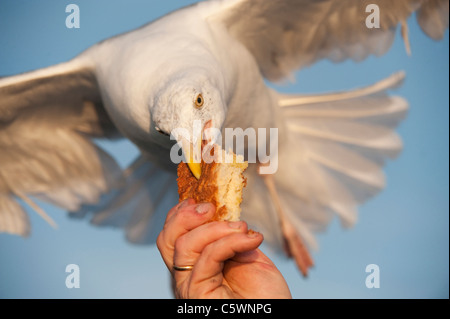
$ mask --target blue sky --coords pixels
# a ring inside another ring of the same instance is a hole
[[[266,251],[283,273],[295,298],[449,298],[449,156],[449,48],[448,31],[443,42],[435,42],[427,38],[418,27],[414,19],[410,19],[411,58],[406,55],[401,39],[398,37],[389,53],[380,58],[370,58],[359,64],[348,62],[337,64],[324,61],[297,73],[295,83],[273,87],[286,92],[300,92],[309,93],[347,89],[373,83],[399,70],[405,70],[407,75],[404,85],[395,92],[409,100],[411,111],[398,130],[404,142],[404,150],[400,156],[385,167],[387,186],[384,191],[361,207],[358,222],[353,229],[343,230],[335,219],[327,231],[319,236],[320,250],[314,254],[316,265],[306,280],[302,278],[292,261]],[[170,298],[169,276],[156,248],[152,246],[135,246],[126,242],[120,230],[94,228],[87,221],[70,219],[65,212],[49,205],[43,206],[60,227],[55,231],[29,209],[33,233],[27,239],[0,233],[0,298]],[[65,27],[66,5],[72,2],[51,0],[38,1],[8,0],[0,2],[0,76],[15,74],[68,60],[93,44],[108,37],[134,28],[190,2],[186,1],[74,1],[81,9],[81,29],[69,29]],[[124,166],[131,162],[138,152],[127,140],[116,143],[106,142],[101,144]],[[72,263],[79,264],[81,275],[81,288],[67,290],[65,267]],[[366,266],[373,263],[380,267],[380,289],[369,289],[365,287]]]

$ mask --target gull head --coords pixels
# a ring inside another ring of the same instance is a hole
[[[220,130],[224,123],[226,111],[226,106],[222,93],[224,89],[205,72],[197,69],[191,69],[185,72],[181,72],[169,78],[167,82],[162,85],[150,102],[150,111],[152,122],[151,133],[159,136],[166,135],[167,140],[171,134],[177,140],[183,151],[184,157],[194,176],[200,178],[201,146],[209,142],[213,137],[210,132],[214,128]]]

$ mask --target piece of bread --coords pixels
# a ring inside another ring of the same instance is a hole
[[[217,155],[212,152],[211,153],[215,160],[208,164],[202,160],[201,167],[201,175],[198,180],[194,177],[187,164],[183,162],[179,163],[177,171],[178,175],[178,184],[179,200],[182,201],[188,198],[194,199],[197,203],[206,202],[213,203],[216,207],[216,213],[211,221],[219,220],[234,221],[240,220],[240,215],[243,189],[246,185],[246,178],[242,175],[248,166],[248,162],[244,162],[242,155],[235,155],[232,151],[228,152],[223,150]]]

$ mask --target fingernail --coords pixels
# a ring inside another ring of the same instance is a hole
[[[254,231],[250,229],[247,234],[248,237],[251,238],[255,238],[259,236],[259,233]]]
[[[235,221],[233,222],[229,222],[228,224],[230,228],[238,229],[240,228],[242,223],[239,221]]]
[[[207,213],[210,209],[211,207],[209,203],[201,203],[197,205],[195,209],[198,214],[203,214]]]

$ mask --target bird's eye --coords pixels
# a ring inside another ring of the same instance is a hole
[[[204,100],[202,94],[198,94],[195,99],[194,103],[196,108],[201,108],[203,106],[204,102]]]

